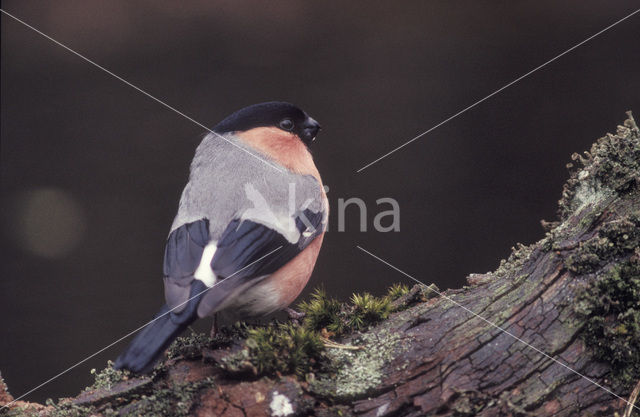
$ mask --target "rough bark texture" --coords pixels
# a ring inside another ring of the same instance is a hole
[[[361,346],[360,350],[327,347],[311,364],[294,375],[265,375],[250,355],[255,350],[232,338],[223,343],[193,339],[174,349],[167,360],[148,378],[129,376],[108,369],[99,374],[95,385],[78,396],[43,408],[14,407],[9,412],[46,415],[134,415],[261,416],[265,415],[462,416],[528,416],[623,415],[628,405],[622,398],[628,398],[640,375],[640,359],[637,352],[640,339],[640,167],[640,135],[631,115],[615,134],[600,139],[585,156],[574,155],[575,166],[570,166],[571,176],[563,191],[558,222],[542,222],[549,232],[542,240],[529,246],[519,245],[494,273],[469,275],[469,287],[445,292],[447,299],[418,286],[394,301],[389,317],[361,331],[347,332],[332,340],[347,345]],[[612,391],[617,397],[573,372],[570,368]],[[279,351],[280,355],[293,354],[293,349]],[[548,357],[526,345],[523,341],[546,353]],[[238,362],[239,353],[246,356]]]

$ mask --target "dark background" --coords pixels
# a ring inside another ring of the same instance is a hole
[[[380,294],[389,284],[407,279],[357,250],[359,244],[423,281],[446,289],[463,286],[467,273],[492,271],[516,242],[532,242],[544,236],[538,220],[553,219],[571,152],[586,150],[595,139],[625,120],[624,110],[640,110],[639,14],[359,174],[357,169],[637,9],[638,2],[567,1],[493,2],[475,0],[462,2],[214,2],[69,2],[2,1],[3,8],[209,127],[244,105],[276,99],[297,103],[325,126],[312,150],[329,190],[334,216],[315,272],[305,293],[322,283],[330,294],[346,299],[354,290]],[[148,321],[162,302],[161,267],[164,241],[187,177],[188,165],[204,130],[18,23],[2,15],[1,186],[3,208],[0,295],[0,369],[14,395],[19,395]],[[91,381],[90,368],[102,368],[126,346],[124,341],[28,396],[32,400],[74,395]],[[401,233],[378,233],[371,228],[380,197],[394,197],[401,206]],[[337,233],[337,199],[360,196],[369,206],[368,232],[359,232],[355,209],[347,219],[347,233]]]

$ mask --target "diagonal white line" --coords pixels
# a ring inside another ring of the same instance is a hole
[[[123,336],[110,344],[90,355],[49,379],[39,385],[24,393],[10,402],[0,407],[0,410],[7,408],[12,404],[56,379],[85,362],[134,334],[145,327],[182,306],[197,297],[208,291],[226,280],[231,278],[242,271],[260,261],[282,248],[282,245],[230,275],[226,278],[200,292],[187,300],[159,316]]]
[[[156,97],[114,73],[90,59],[84,56],[72,49],[18,18],[0,8],[0,12],[8,16],[63,48],[96,67],[117,79],[153,100],[176,113],[216,136],[220,138],[273,168],[281,172],[284,172],[284,170],[249,151],[243,147],[233,142],[221,135],[213,131],[204,125],[182,112]]]
[[[355,172],[359,173],[369,167],[394,153],[427,134],[455,118],[497,94],[514,84],[518,82],[572,51],[615,26],[631,17],[640,11],[640,8],[626,16],[570,48],[521,76],[512,81],[490,94],[465,108],[408,141],[397,147],[371,162],[365,165]]]
[[[379,257],[359,246],[355,246],[360,250],[398,272],[409,278],[415,282],[422,285],[439,296],[449,301],[495,328],[508,335],[540,354],[554,362],[562,366],[573,373],[598,387],[617,398],[634,407],[640,410],[640,407],[634,405],[625,399],[595,381],[584,375],[532,345],[508,331],[479,315],[451,298],[427,285],[400,269]]]

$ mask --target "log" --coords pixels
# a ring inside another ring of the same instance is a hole
[[[339,416],[525,416],[630,415],[640,409],[630,406],[638,395],[640,370],[640,133],[630,112],[627,120],[613,133],[597,140],[588,152],[573,155],[569,179],[562,190],[557,221],[542,223],[547,235],[533,245],[517,245],[495,272],[469,275],[465,288],[441,292],[433,286],[416,285],[410,290],[395,286],[387,297],[355,296],[350,304],[340,304],[320,293],[301,307],[308,314],[301,325],[275,324],[265,327],[234,326],[213,340],[201,334],[179,339],[151,376],[140,377],[108,368],[96,375],[96,383],[78,396],[32,409],[12,404],[9,413],[41,415],[103,415],[285,416],[290,415]]]

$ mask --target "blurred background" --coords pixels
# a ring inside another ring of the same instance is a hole
[[[353,291],[381,294],[392,283],[411,281],[354,248],[358,244],[427,283],[435,282],[441,289],[462,287],[468,273],[492,271],[517,242],[530,243],[544,236],[539,219],[553,220],[571,153],[586,150],[595,139],[624,121],[626,109],[640,113],[639,14],[633,17],[362,172],[361,167],[637,9],[638,2],[564,1],[506,2],[474,1],[354,2],[260,2],[62,1],[2,1],[2,8],[211,128],[234,109],[273,99],[296,102],[325,127],[312,149],[326,185],[334,215],[314,274],[304,294],[321,284],[332,295],[346,300]],[[1,21],[1,160],[2,226],[0,371],[16,397],[148,321],[163,302],[161,273],[164,244],[202,129],[3,14]],[[72,396],[92,381],[90,368],[102,368],[124,348],[128,339],[26,397],[31,400]],[[401,208],[400,233],[380,233],[373,229],[373,216],[390,207],[375,202],[384,197],[396,198]],[[337,200],[358,197],[367,202],[368,232],[360,232],[358,211],[350,206],[344,233],[337,233]]]

